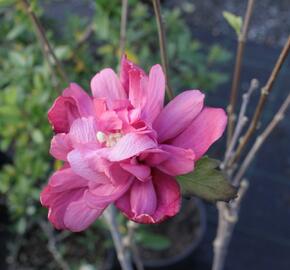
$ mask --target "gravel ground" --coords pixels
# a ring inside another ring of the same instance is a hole
[[[290,33],[290,0],[256,0],[249,32],[249,40],[259,43],[263,43],[272,46],[282,46],[285,42]],[[245,0],[240,1],[234,0],[168,0],[163,3],[169,7],[178,6],[176,5],[182,6],[184,10],[188,9],[193,11],[186,14],[186,18],[189,25],[194,28],[197,27],[205,31],[209,31],[215,36],[220,34],[234,36],[234,32],[225,21],[221,13],[226,10],[240,16],[244,15],[246,9],[247,1]]]

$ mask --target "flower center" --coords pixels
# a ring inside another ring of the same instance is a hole
[[[117,132],[118,133],[113,133],[105,134],[104,132],[98,131],[96,135],[97,140],[102,144],[105,144],[107,148],[108,147],[111,147],[115,145],[122,137],[123,136],[122,134]]]

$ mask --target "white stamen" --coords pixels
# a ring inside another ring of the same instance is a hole
[[[102,143],[106,142],[106,134],[100,131],[98,131],[96,135],[97,139],[100,143]]]
[[[122,134],[120,133],[111,133],[108,137],[106,141],[106,145],[107,147],[111,147],[115,145],[122,136]]]
[[[98,131],[96,134],[96,136],[97,140],[101,143],[105,143],[106,147],[111,147],[115,145],[119,140],[120,139],[121,139],[123,135],[120,133],[112,133],[108,135],[107,136],[104,132]]]

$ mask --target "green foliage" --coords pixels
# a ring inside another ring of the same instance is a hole
[[[164,250],[170,247],[171,243],[169,239],[163,235],[150,232],[149,230],[146,230],[142,229],[144,230],[139,230],[137,231],[135,236],[136,238],[136,242],[146,249],[154,250],[155,251],[159,251]]]
[[[228,23],[235,31],[238,37],[240,35],[243,22],[241,17],[229,12],[225,11],[223,12],[223,16]]]
[[[182,194],[187,195],[194,195],[211,202],[222,201],[228,201],[235,198],[237,193],[236,189],[230,184],[224,175],[221,171],[217,169],[219,164],[218,160],[211,159],[207,157],[204,157],[198,161],[196,165],[195,170],[191,173],[182,176],[178,176],[177,179],[180,185],[182,190]]]

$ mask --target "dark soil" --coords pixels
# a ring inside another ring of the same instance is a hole
[[[142,259],[146,262],[150,262],[164,260],[178,256],[182,254],[188,250],[193,243],[200,240],[202,232],[201,223],[200,209],[196,205],[194,200],[184,200],[183,203],[182,208],[179,214],[173,218],[166,221],[160,224],[147,226],[147,229],[154,233],[165,236],[169,239],[171,243],[170,247],[161,251],[157,251],[142,247],[140,249]]]
[[[63,240],[62,240],[57,244],[57,248],[61,254],[65,253],[64,260],[71,266],[76,266],[80,264],[85,257],[86,264],[87,263],[98,268],[97,269],[105,270],[110,269],[108,260],[111,260],[110,256],[113,256],[110,251],[104,249],[104,242],[108,238],[104,235],[105,234],[94,228],[90,230],[90,234],[95,237],[95,242],[93,246],[86,245],[88,236],[84,236],[87,232],[75,234],[68,233]],[[21,247],[18,254],[17,261],[11,269],[42,269],[51,270],[60,269],[52,255],[48,249],[47,239],[44,235],[39,226],[33,226],[22,240]],[[56,237],[61,234],[57,231]],[[89,241],[90,245],[93,241]],[[100,248],[96,248],[97,245]]]

